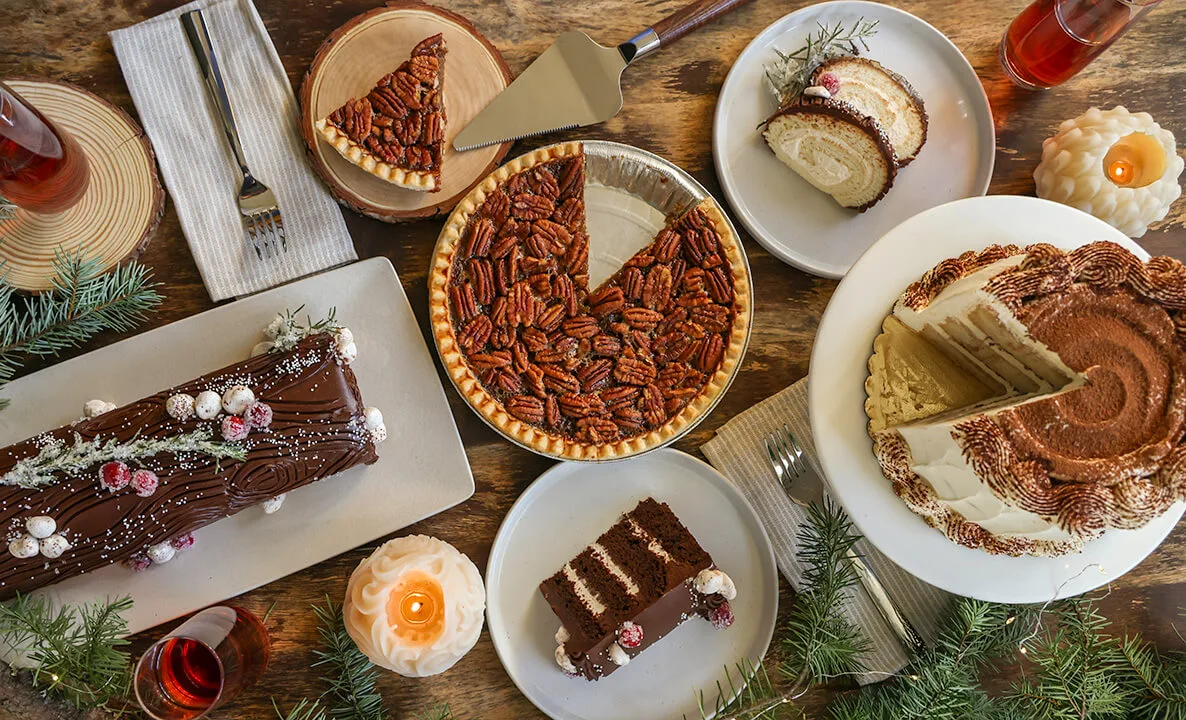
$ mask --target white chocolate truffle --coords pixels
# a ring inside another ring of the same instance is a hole
[[[69,541],[61,535],[55,535],[39,540],[39,549],[42,556],[51,559],[55,559],[59,557],[72,547]]]
[[[169,416],[176,420],[184,422],[194,416],[196,402],[194,397],[188,394],[182,393],[178,393],[169,397],[166,402],[166,410]]]
[[[273,514],[281,508],[286,498],[286,494],[281,494],[266,500],[261,503],[261,506],[265,514]]]
[[[117,405],[111,402],[99,399],[93,399],[86,402],[83,409],[84,416],[88,419],[94,418],[111,411],[117,408]]]
[[[244,385],[235,385],[226,390],[221,399],[221,406],[229,415],[242,415],[252,403],[256,400],[254,392],[248,387]]]
[[[222,402],[221,398],[217,393],[208,390],[199,393],[195,400],[195,411],[199,419],[208,420],[216,418],[221,411],[222,407]]]
[[[1033,174],[1038,197],[1068,205],[1093,215],[1135,239],[1143,236],[1151,224],[1165,218],[1172,204],[1182,193],[1178,178],[1184,167],[1183,158],[1178,155],[1174,135],[1154,121],[1147,112],[1131,113],[1122,105],[1109,110],[1092,108],[1078,117],[1063,122],[1055,135],[1043,141],[1041,161]],[[1109,167],[1114,157],[1125,157],[1125,183],[1109,176]]]
[[[44,539],[49,537],[57,531],[56,521],[52,517],[46,516],[36,516],[27,519],[25,524],[28,534],[34,538],[39,539]]]
[[[699,572],[695,578],[693,585],[697,592],[705,595],[714,594],[719,594],[727,600],[734,600],[737,593],[735,585],[731,578],[725,573],[716,569],[706,569]]]
[[[11,555],[19,559],[25,559],[33,557],[39,554],[40,550],[40,545],[39,540],[28,535],[23,535],[9,542],[8,549]]]
[[[176,554],[176,550],[170,542],[167,541],[150,546],[146,552],[147,556],[153,563],[160,564],[166,563],[172,560]]]
[[[269,353],[276,345],[271,341],[262,341],[256,344],[252,349],[250,357],[255,357]]]
[[[555,654],[555,660],[562,670],[566,673],[574,676],[579,673],[567,654],[564,645],[560,644],[556,649]]]
[[[619,666],[626,666],[630,661],[630,656],[616,643],[609,645],[608,654],[612,662]]]
[[[343,606],[345,628],[362,652],[376,664],[407,677],[424,677],[446,671],[474,647],[484,623],[485,591],[481,576],[472,561],[449,544],[432,537],[417,535],[390,540],[359,565],[350,578]]]

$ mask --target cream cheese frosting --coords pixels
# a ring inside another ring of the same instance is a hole
[[[359,565],[350,578],[343,608],[345,627],[361,651],[377,665],[407,677],[422,677],[438,674],[450,668],[475,645],[484,623],[485,593],[482,579],[472,560],[447,543],[424,534],[394,539],[385,543]]]

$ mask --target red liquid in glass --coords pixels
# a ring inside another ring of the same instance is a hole
[[[194,708],[209,708],[217,700],[223,684],[222,667],[213,652],[202,643],[186,638],[175,638],[167,641],[162,647],[159,662],[159,681],[165,693],[179,706]]]
[[[89,167],[84,153],[69,135],[58,132],[48,120],[9,89],[0,86],[0,195],[21,207],[33,212],[49,214],[63,211],[74,205],[86,191],[89,181]]]
[[[1135,9],[1118,0],[1038,0],[1029,6],[1013,21],[1007,32],[1002,50],[1006,66],[1021,82],[1035,87],[1046,88],[1061,84],[1084,68],[1121,36],[1133,17]]]

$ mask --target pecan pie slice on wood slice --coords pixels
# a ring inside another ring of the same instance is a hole
[[[585,158],[580,143],[568,143],[539,149],[506,164],[478,186],[456,207],[439,240],[430,279],[430,308],[433,330],[446,368],[471,405],[504,434],[543,453],[573,459],[610,459],[634,454],[665,443],[709,409],[723,391],[744,350],[749,325],[750,287],[740,243],[711,199],[671,219],[655,239],[598,288],[588,287],[589,240],[585,222]]]
[[[351,100],[315,124],[319,134],[347,160],[373,175],[398,186],[421,191],[438,192],[441,185],[441,163],[446,117],[443,101],[444,64],[447,48],[442,35],[438,34],[421,41],[413,50],[410,57],[393,72],[381,78],[365,97]]]

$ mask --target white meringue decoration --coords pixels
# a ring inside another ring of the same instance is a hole
[[[563,645],[567,643],[571,636],[569,632],[565,626],[561,625],[556,632],[554,637],[557,644],[559,645]]]
[[[371,438],[376,445],[383,442],[388,438],[388,432],[385,426],[382,426],[370,431]]]
[[[40,550],[40,545],[39,540],[28,535],[22,535],[9,543],[8,548],[11,555],[19,559],[25,559],[33,557],[39,554]]]
[[[27,519],[25,525],[27,531],[30,536],[39,540],[47,538],[54,534],[57,530],[57,526],[56,522],[52,517],[46,516],[36,516]]]
[[[287,330],[289,323],[288,319],[285,314],[279,313],[274,318],[266,327],[264,331],[265,335],[270,339],[274,339]]]
[[[169,416],[176,420],[183,421],[189,420],[195,413],[196,402],[194,397],[188,394],[183,393],[179,393],[171,396],[167,399],[165,407]]]
[[[336,338],[339,345],[342,345],[354,343],[355,339],[351,330],[347,327],[339,327],[332,331]]]
[[[39,545],[40,554],[49,559],[57,559],[73,546],[64,536],[55,534],[40,540]]]
[[[117,408],[117,405],[111,402],[99,399],[93,399],[86,402],[83,409],[84,416],[88,419],[92,419]]]
[[[221,411],[222,407],[222,403],[221,396],[214,392],[208,390],[199,393],[195,400],[195,411],[199,419],[208,420],[216,418]]]
[[[366,428],[372,431],[384,426],[384,420],[382,412],[377,407],[366,407],[363,411],[363,415]]]
[[[801,92],[804,96],[828,99],[832,97],[831,93],[825,86],[808,86]]]
[[[227,389],[221,398],[221,408],[231,415],[242,415],[252,403],[256,400],[254,392],[248,387],[244,385],[234,385]]]
[[[357,357],[357,348],[354,342],[343,343],[339,341],[335,347],[336,354],[343,364],[350,365]]]
[[[706,595],[713,594],[719,594],[727,600],[732,600],[736,598],[737,593],[735,585],[731,578],[725,573],[716,569],[706,569],[699,572],[695,578],[693,584],[694,588],[698,593]]]
[[[394,539],[381,546],[355,570],[350,579],[343,605],[345,628],[362,652],[376,664],[407,677],[425,677],[445,671],[471,650],[477,641],[484,622],[485,591],[481,576],[471,560],[448,543],[422,534]],[[392,594],[411,578],[425,578],[438,584],[443,602],[443,618],[438,635],[409,642],[389,620],[389,602],[400,602]]]
[[[567,653],[563,644],[561,644],[556,648],[555,657],[557,663],[564,672],[570,675],[577,675],[578,672]]]
[[[612,643],[608,649],[608,655],[612,662],[619,666],[626,666],[630,661],[630,656],[616,643]]]
[[[281,494],[261,502],[261,506],[265,514],[273,514],[281,508],[286,498],[286,494]]]
[[[275,347],[275,343],[271,341],[262,341],[253,346],[250,357],[256,357],[268,353]]]
[[[166,563],[172,560],[176,554],[176,549],[167,541],[150,546],[145,553],[153,563],[160,564]]]

